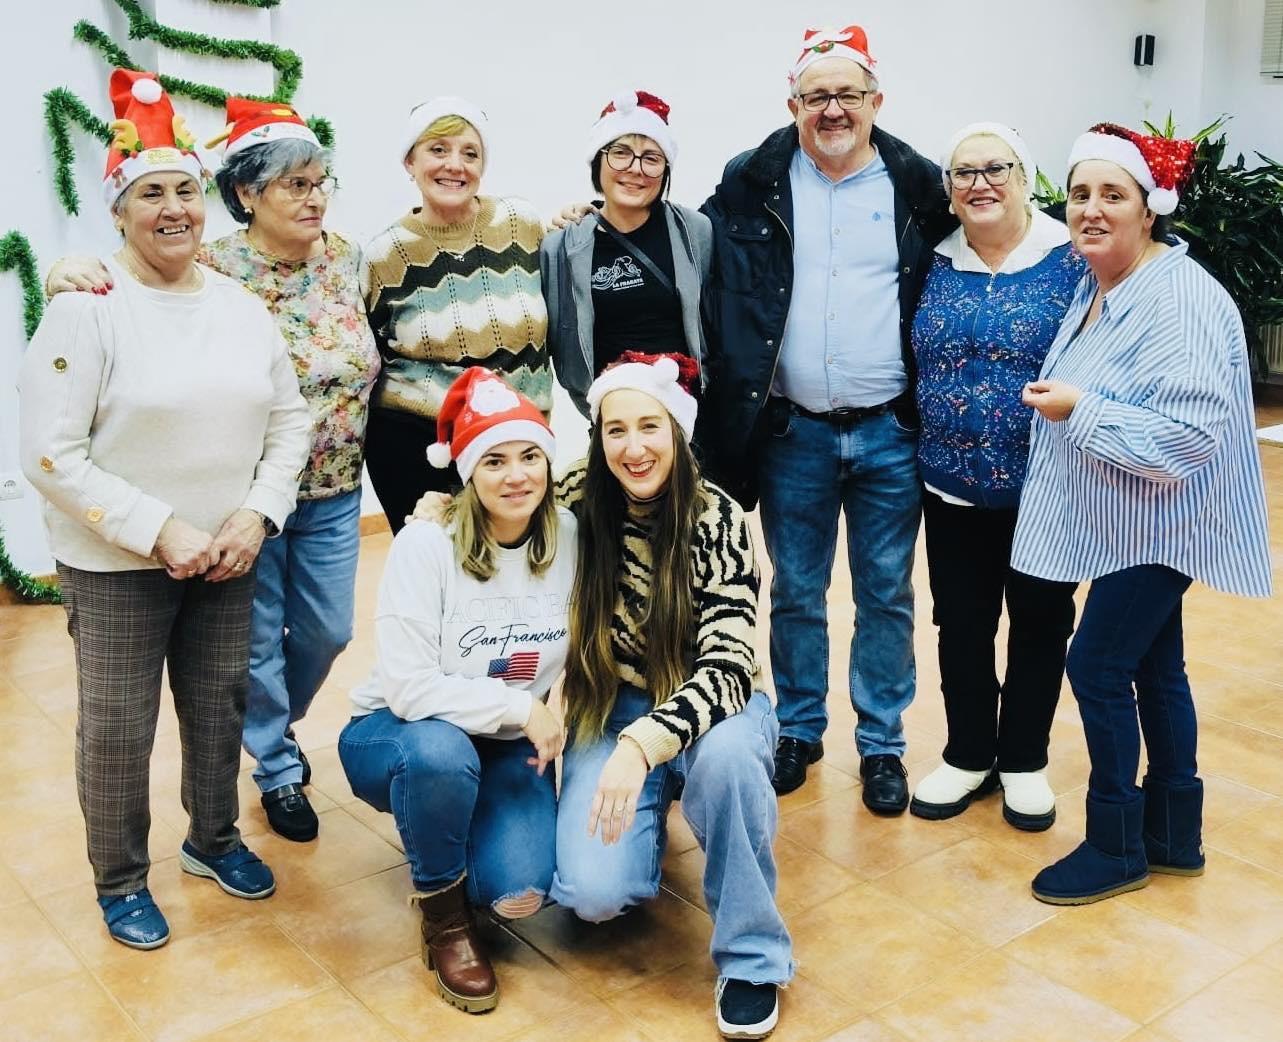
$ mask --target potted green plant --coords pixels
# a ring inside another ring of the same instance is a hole
[[[1223,128],[1229,117],[1222,116],[1192,137],[1197,146],[1194,173],[1171,220],[1175,233],[1190,243],[1190,252],[1228,291],[1241,311],[1254,377],[1263,382],[1270,373],[1263,328],[1283,323],[1283,165],[1258,152],[1259,165],[1249,169],[1241,152],[1232,164],[1222,166],[1228,141]],[[1065,191],[1039,171],[1036,181],[1035,200],[1042,207],[1064,203]],[[1170,113],[1163,128],[1145,122],[1148,133],[1171,138],[1177,135]]]

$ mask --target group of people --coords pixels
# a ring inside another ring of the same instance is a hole
[[[667,201],[676,144],[662,99],[640,90],[612,100],[591,128],[586,156],[599,204],[571,208],[551,234],[524,201],[480,195],[491,128],[470,101],[442,96],[413,109],[396,151],[422,202],[361,250],[322,226],[333,181],[324,148],[289,106],[230,98],[219,191],[243,230],[203,246],[203,165],[154,74],[117,70],[105,196],[123,240],[112,259],[60,261],[46,283],[53,298],[21,371],[23,469],[44,496],[78,667],[77,777],[100,904],[110,936],[138,949],[165,944],[170,928],[147,890],[148,770],[165,664],[179,720],[189,829],[181,865],[241,898],[267,897],[276,881],[236,832],[239,744],[250,751],[270,827],[290,840],[316,837],[307,761],[292,732],[351,634],[362,461],[396,533],[377,600],[375,665],[337,742],[353,793],[394,817],[410,864],[427,966],[445,1000],[474,1014],[496,1006],[499,986],[474,928],[473,908],[514,920],[555,901],[595,923],[656,895],[669,805],[677,798],[704,852],[718,1027],[729,1038],[763,1038],[778,1022],[778,990],[794,974],[791,940],[775,901],[776,796],[796,789],[823,754],[828,674],[826,603],[840,516],[845,516],[856,617],[849,674],[864,802],[871,812],[946,819],[1000,786],[1005,820],[1021,830],[1049,828],[1056,802],[1045,775],[1049,730],[1065,673],[1080,706],[1091,759],[1085,842],[1032,881],[1038,900],[1077,905],[1143,886],[1151,870],[1193,875],[1203,870],[1195,714],[1183,663],[1180,599],[1193,578],[1244,595],[1269,595],[1270,559],[1243,332],[1236,307],[1166,226],[1191,169],[1193,146],[1099,124],[1073,143],[1063,222],[1033,207],[1034,158],[1013,128],[978,122],[956,132],[935,164],[875,124],[883,99],[863,29],[808,29],[788,74],[790,123],[735,159],[699,210]],[[908,793],[901,717],[914,696],[912,560],[923,517],[949,739],[940,766]],[[759,579],[744,511],[758,505],[770,563],[772,703],[762,690],[753,648]],[[591,422],[589,455],[553,481],[552,375]],[[995,641],[1004,599],[1010,624],[1004,678],[997,678]],[[1073,593],[1092,581],[1075,636]],[[1141,729],[1149,763],[1138,787]]]

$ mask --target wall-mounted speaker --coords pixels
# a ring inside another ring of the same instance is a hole
[[[1154,65],[1154,56],[1155,36],[1150,34],[1135,36],[1134,47],[1134,64],[1139,67],[1150,66]]]

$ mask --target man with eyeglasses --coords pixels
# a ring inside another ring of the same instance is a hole
[[[857,622],[851,646],[850,681],[865,805],[875,813],[900,814],[909,803],[901,715],[914,696],[912,563],[920,512],[913,360],[908,336],[934,244],[951,226],[938,167],[874,124],[883,100],[864,30],[855,26],[807,31],[790,75],[792,123],[728,163],[721,183],[703,206],[715,229],[714,270],[703,302],[710,340],[710,385],[701,438],[711,474],[749,507],[760,496],[762,526],[774,570],[771,592],[771,656],[781,727],[773,784],[780,795],[798,788],[823,754],[822,737],[827,724],[828,650],[826,604],[840,515],[844,513]]]

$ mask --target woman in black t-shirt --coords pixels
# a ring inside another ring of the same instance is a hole
[[[542,282],[548,313],[548,349],[558,378],[585,417],[589,413],[584,395],[595,377],[625,351],[685,353],[698,363],[702,390],[704,351],[699,309],[701,287],[708,274],[712,247],[711,223],[700,213],[665,201],[677,146],[667,122],[669,106],[653,94],[637,91],[609,103],[592,129],[588,154],[593,186],[604,197],[604,205],[581,221],[547,235],[541,247]]]

